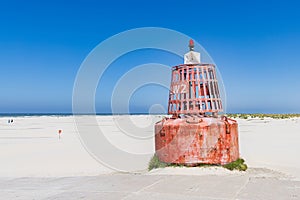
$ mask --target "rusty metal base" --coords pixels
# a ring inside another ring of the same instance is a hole
[[[161,121],[156,123],[155,128],[155,144],[156,154],[161,161],[166,163],[183,164],[189,166],[194,166],[200,164],[226,164],[234,161],[239,158],[238,129],[238,125],[235,120],[224,117],[217,118],[193,116],[186,116],[183,118],[166,118]]]

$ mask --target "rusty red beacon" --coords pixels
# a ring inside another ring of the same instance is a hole
[[[172,74],[168,106],[168,114],[173,117],[163,119],[155,124],[155,144],[156,154],[162,162],[178,164],[183,164],[189,166],[195,166],[199,164],[226,164],[234,161],[239,158],[238,127],[237,121],[218,114],[223,111],[223,109],[216,72],[216,67],[212,64],[207,64],[201,63],[201,57],[200,53],[194,51],[194,41],[190,40],[189,45],[190,51],[184,55],[184,64],[172,67]]]

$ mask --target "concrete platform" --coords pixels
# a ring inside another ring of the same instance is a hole
[[[112,200],[117,199],[128,200],[153,199],[180,200],[184,199],[211,200],[231,200],[235,199],[244,200],[273,200],[278,199],[293,200],[300,199],[300,181],[288,177],[281,173],[265,169],[251,169],[247,172],[238,174],[216,175],[161,175],[153,173],[137,174],[113,174],[85,177],[43,178],[0,178],[0,199],[20,199],[24,200],[39,199],[98,199]]]

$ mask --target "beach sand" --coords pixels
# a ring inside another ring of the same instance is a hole
[[[245,159],[249,168],[247,172],[228,171],[222,168],[211,167],[207,168],[172,168],[156,169],[147,173],[147,160],[142,166],[139,173],[121,173],[113,170],[96,161],[86,150],[81,143],[73,116],[31,116],[29,117],[13,117],[14,123],[7,123],[8,117],[0,117],[0,199],[78,199],[82,198],[89,199],[300,199],[300,162],[298,154],[300,150],[300,118],[286,119],[238,119],[239,126],[240,146],[241,157]],[[96,117],[98,124],[106,130],[105,134],[111,143],[128,152],[139,152],[143,154],[148,154],[149,161],[154,152],[154,137],[149,137],[153,132],[153,122],[161,120],[161,116],[136,115],[131,117],[138,125],[147,127],[145,140],[134,139],[123,134],[114,123],[114,116],[100,116]],[[58,130],[62,130],[60,140]],[[127,116],[115,116],[119,119]]]

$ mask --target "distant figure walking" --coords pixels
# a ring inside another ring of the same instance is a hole
[[[61,139],[61,135],[62,131],[61,129],[59,130],[58,131],[59,139]]]

